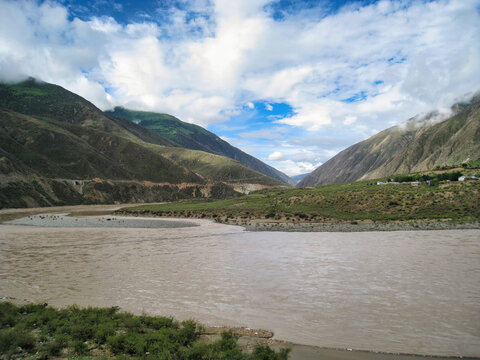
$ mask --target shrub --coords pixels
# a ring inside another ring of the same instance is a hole
[[[88,350],[88,347],[86,343],[80,340],[76,340],[78,341],[74,341],[73,346],[72,346],[75,353],[75,354],[79,355],[83,355],[87,354]]]
[[[33,335],[29,332],[22,331],[14,328],[15,329],[1,330],[0,333],[0,352],[3,354],[8,354],[17,351],[19,347],[20,349],[29,352],[33,352],[35,345],[35,339]]]
[[[162,328],[178,328],[178,326],[174,320],[173,318],[165,317],[156,317],[143,316],[141,319],[142,323],[146,326],[153,329],[158,330]]]
[[[94,337],[95,341],[99,344],[104,344],[109,336],[111,336],[115,334],[115,330],[112,323],[106,323],[105,324],[101,324],[97,326],[95,331],[94,333]]]
[[[211,344],[205,344],[198,341],[198,334],[203,328],[193,320],[184,321],[180,324],[171,318],[162,317],[136,316],[126,313],[117,313],[118,308],[102,309],[93,308],[83,309],[74,306],[61,310],[57,310],[41,305],[29,305],[21,308],[13,305],[0,304],[0,319],[9,319],[3,322],[9,327],[0,330],[0,358],[31,358],[26,353],[34,354],[35,359],[48,359],[54,357],[62,357],[64,349],[68,349],[68,356],[78,357],[89,356],[89,344],[101,351],[108,350],[117,358],[130,359],[134,357],[157,359],[221,359],[238,360],[261,359],[284,359],[282,351],[278,353],[265,347],[256,351],[255,358],[244,352],[237,344],[238,337],[231,333],[223,333],[221,339]],[[96,358],[102,358],[102,354],[95,354]],[[98,346],[106,343],[106,347]]]
[[[251,359],[254,360],[287,360],[289,354],[291,350],[289,349],[284,349],[286,348],[281,349],[279,353],[276,353],[274,350],[267,346],[261,345],[263,346],[256,346],[254,350],[251,355]]]

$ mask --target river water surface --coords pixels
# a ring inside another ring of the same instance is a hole
[[[207,221],[191,220],[199,226],[182,228],[56,227],[0,225],[0,296],[60,306],[75,304],[83,306],[120,306],[123,310],[159,315],[170,315],[180,319],[193,318],[210,325],[237,325],[273,330],[276,338],[304,344],[326,347],[423,354],[480,356],[480,230],[337,233],[247,232],[238,227],[215,224]]]

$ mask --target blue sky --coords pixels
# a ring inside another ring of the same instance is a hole
[[[188,14],[187,21],[200,16],[209,19],[214,6],[212,2],[203,2],[201,8],[196,7],[192,9],[191,5],[193,1],[173,0],[159,0],[155,1],[143,0],[62,0],[58,2],[69,8],[70,14],[70,19],[77,17],[87,21],[92,17],[105,16],[112,17],[119,23],[126,25],[147,20],[159,23],[169,22],[172,10],[186,11]],[[334,14],[347,5],[364,6],[375,3],[378,0],[368,0],[360,1],[344,0],[340,1],[330,0],[281,0],[279,1],[266,1],[262,8],[271,17],[277,21],[283,21],[290,16],[295,15],[303,11],[316,12],[319,18]],[[46,1],[39,1],[42,3]]]
[[[113,0],[0,0],[0,80],[15,81],[30,76],[60,85],[85,97],[103,110],[119,105],[135,109],[170,113],[185,121],[204,126],[238,147],[290,175],[309,172],[344,148],[411,117],[436,109],[448,114],[450,104],[480,90],[480,0],[380,0],[376,1],[278,0],[159,0],[155,1]]]

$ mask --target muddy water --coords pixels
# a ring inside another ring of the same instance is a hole
[[[0,295],[58,306],[72,304],[100,306],[116,305],[130,311],[174,316],[180,319],[194,318],[206,324],[239,325],[273,330],[278,338],[298,343],[328,347],[424,354],[480,356],[480,230],[468,230],[403,232],[319,233],[244,232],[241,228],[196,220],[197,227],[156,229],[122,228],[76,228],[0,225]]]

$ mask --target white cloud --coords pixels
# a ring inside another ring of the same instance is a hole
[[[273,163],[275,168],[289,175],[289,176],[293,176],[312,172],[315,169],[323,163],[319,162],[317,163],[305,162],[301,162],[290,160],[284,160],[278,161]]]
[[[279,22],[273,20],[264,9],[268,0],[216,1],[196,0],[187,3],[191,9],[210,15],[191,19],[187,10],[169,9],[170,22],[160,24],[149,22],[121,25],[111,18],[99,17],[88,20],[70,19],[67,8],[53,1],[39,2],[31,0],[0,0],[0,79],[13,81],[28,75],[61,85],[87,98],[103,109],[118,105],[170,113],[184,120],[204,125],[227,120],[246,108],[254,110],[254,102],[263,101],[268,111],[272,103],[286,102],[294,109],[293,116],[276,121],[306,131],[304,142],[333,133],[340,138],[365,138],[374,129],[382,129],[421,113],[437,108],[445,109],[455,99],[480,88],[480,17],[478,0],[441,0],[422,2],[385,0],[363,7],[355,4],[319,18],[318,11],[302,11]],[[317,158],[295,162],[287,156],[285,161],[274,163],[292,173],[324,161]],[[306,146],[295,142],[290,134],[285,133],[282,142],[299,152]],[[272,145],[265,155],[279,151]],[[242,148],[254,148],[253,139]]]
[[[267,103],[266,105],[265,103],[265,108],[267,111],[271,111],[273,110],[273,106],[272,105]]]
[[[277,161],[285,159],[284,155],[280,152],[279,151],[275,151],[268,156],[267,160],[270,161]]]
[[[309,146],[299,149],[295,147],[283,146],[279,146],[282,151],[275,151],[269,154],[264,160],[265,161],[272,166],[291,176],[307,173],[312,171],[322,163],[322,159],[327,158],[335,154],[335,152],[330,152]]]
[[[344,125],[350,125],[354,123],[357,119],[357,117],[355,116],[347,116],[343,122]]]
[[[278,123],[287,124],[297,126],[304,127],[310,130],[318,130],[324,126],[329,124],[333,121],[330,116],[330,109],[328,105],[324,101],[320,101],[317,103],[307,103],[302,105],[297,108],[297,114],[291,117],[282,119],[278,121]]]

